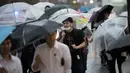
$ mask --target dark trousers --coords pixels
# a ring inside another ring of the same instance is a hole
[[[103,52],[102,50],[100,55],[101,61],[102,66],[103,65],[107,65],[106,64],[108,60],[104,49]]]
[[[80,57],[79,61],[77,58],[77,54],[76,54],[73,54],[72,57],[72,73],[85,73],[85,72],[87,68],[86,65],[87,67],[87,58],[88,50],[86,49],[82,50],[80,50],[80,54],[79,53],[78,55],[80,55]],[[72,53],[71,52],[71,54],[72,54]]]
[[[84,71],[88,70],[87,69],[87,61],[88,49],[84,49],[83,54],[83,63]]]
[[[115,69],[116,61],[117,59],[117,62],[119,73],[122,73],[121,66],[123,62],[124,62],[126,57],[122,56],[120,55],[122,54],[111,54],[112,58],[113,59],[108,61],[108,65],[110,73],[116,73],[116,67]]]

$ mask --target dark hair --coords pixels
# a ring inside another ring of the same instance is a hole
[[[12,41],[12,38],[10,34],[1,44],[4,44],[4,41],[8,39],[10,39]],[[11,42],[11,43],[12,43],[13,42]]]
[[[5,40],[9,39],[12,40],[12,38],[10,34]]]
[[[52,8],[50,6],[46,6],[45,9],[48,8]]]
[[[69,17],[62,22],[63,23],[67,21],[73,23],[74,22],[72,18],[70,17]]]

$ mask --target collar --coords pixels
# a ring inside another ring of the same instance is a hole
[[[71,32],[68,32],[64,30],[66,34],[70,34],[74,32],[75,28],[72,28]]]
[[[9,53],[10,60],[13,60],[13,56],[10,54]],[[0,55],[0,59],[3,59],[2,55]]]

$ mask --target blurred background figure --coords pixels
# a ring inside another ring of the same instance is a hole
[[[0,58],[0,62],[1,68],[0,69],[0,73],[23,73],[21,62],[19,58],[10,54],[10,50],[12,46],[12,45],[11,41],[12,43],[11,36],[8,36],[3,42],[0,46],[0,50],[2,58],[1,60]]]

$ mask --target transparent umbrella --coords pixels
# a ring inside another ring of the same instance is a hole
[[[76,26],[74,26],[78,29],[81,29],[86,26],[87,22],[88,24],[89,19],[88,19],[81,14],[80,13],[70,12],[72,13],[61,14],[55,17],[50,18],[50,20],[57,21],[55,22],[61,23],[66,19],[69,17],[72,17],[74,19]]]
[[[24,15],[25,15],[26,11],[30,6],[31,8],[31,5],[23,2],[15,2],[17,3],[12,3],[4,5],[0,7],[0,25],[13,25],[25,22],[26,19]]]
[[[39,2],[39,3],[32,5],[42,10],[43,11],[45,11],[46,6],[49,6],[50,8],[54,6],[55,6],[55,4],[48,2]]]
[[[113,41],[117,40],[119,37],[123,36],[123,33],[125,36],[124,31],[127,26],[128,26],[127,23],[127,18],[121,17],[117,17],[115,18],[106,20],[106,21],[99,26],[95,32],[94,31],[93,37],[92,48],[94,52],[95,50],[97,54],[98,53],[99,56],[100,52],[101,51],[105,49],[108,50],[111,50],[107,47],[112,46]]]
[[[35,4],[28,9],[25,16],[26,16],[27,21],[30,20],[36,20],[40,18],[45,12],[45,7],[47,6],[51,7],[50,8],[54,6],[55,4],[47,2],[40,2],[36,4]]]

